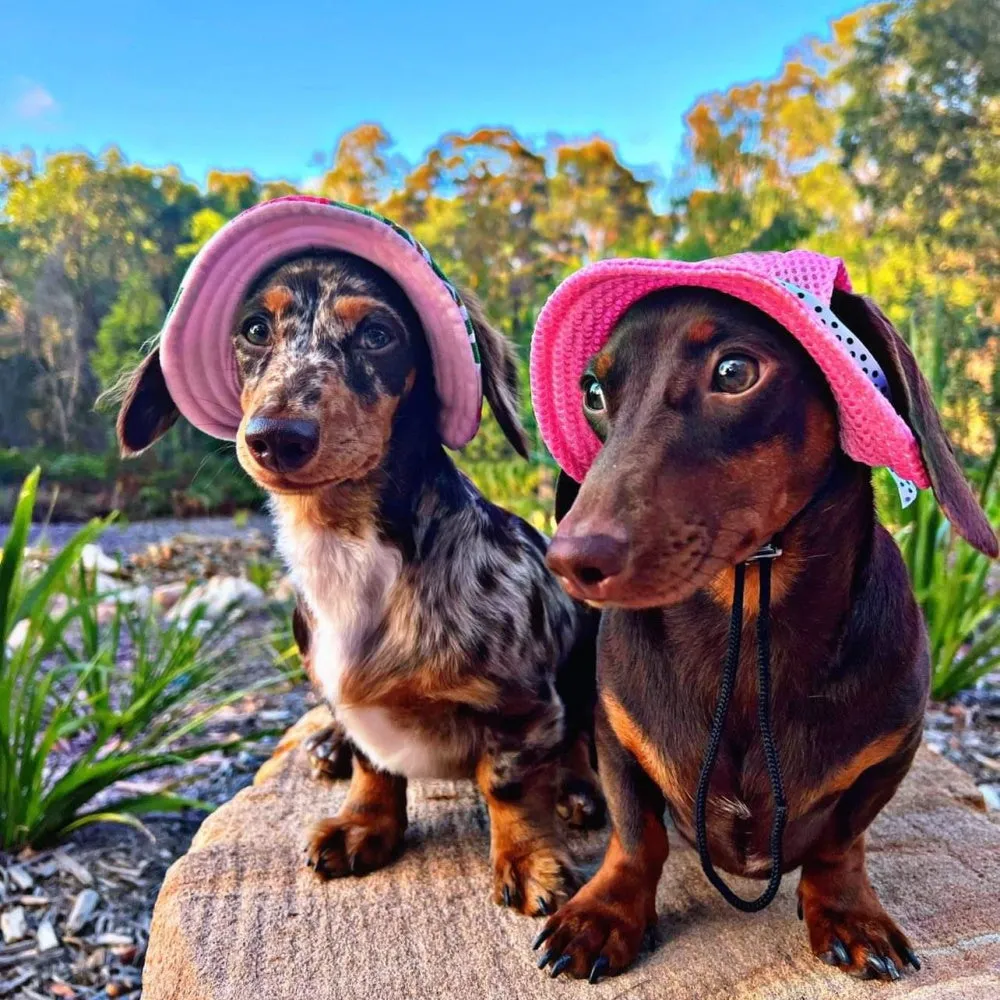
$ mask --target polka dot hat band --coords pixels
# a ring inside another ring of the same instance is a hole
[[[534,408],[543,439],[559,465],[576,480],[581,482],[602,445],[583,414],[578,383],[589,359],[605,344],[618,320],[636,301],[652,292],[677,286],[702,287],[723,292],[750,303],[783,325],[800,342],[826,376],[838,407],[842,448],[856,461],[872,466],[887,466],[897,483],[904,506],[915,500],[917,488],[931,485],[916,440],[909,427],[891,405],[887,379],[865,343],[829,309],[834,289],[849,292],[852,287],[842,260],[803,250],[784,252],[745,253],[698,262],[639,259],[606,260],[588,266],[568,277],[553,293],[540,314],[531,344],[531,388]]]

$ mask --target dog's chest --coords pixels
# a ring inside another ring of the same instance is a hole
[[[434,777],[449,769],[441,759],[440,749],[409,727],[401,726],[392,712],[379,706],[344,705],[342,694],[346,676],[358,667],[367,640],[389,613],[393,590],[398,583],[403,563],[398,550],[377,538],[373,531],[370,537],[346,538],[334,532],[288,524],[279,517],[279,544],[297,587],[308,605],[315,622],[310,647],[312,672],[325,697],[353,742],[372,762],[386,770],[412,777]]]

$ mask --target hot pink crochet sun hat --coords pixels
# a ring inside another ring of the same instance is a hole
[[[479,353],[473,326],[460,296],[419,242],[396,224],[366,209],[315,197],[293,196],[275,199],[250,208],[226,224],[201,249],[189,267],[164,326],[160,344],[161,367],[170,393],[181,414],[202,431],[224,440],[234,440],[242,417],[239,384],[230,333],[242,300],[254,280],[269,267],[295,253],[315,249],[347,251],[372,262],[393,277],[412,302],[428,338],[441,410],[438,422],[444,444],[461,449],[475,435],[480,422],[482,395]]]
[[[537,322],[531,345],[530,377],[533,405],[543,439],[559,466],[580,483],[602,446],[583,414],[579,381],[589,360],[607,341],[615,324],[631,305],[651,292],[678,286],[704,287],[725,293],[749,303],[781,323],[805,348],[828,379],[839,410],[841,446],[856,461],[873,466],[888,466],[896,476],[905,506],[916,496],[916,488],[931,485],[914,434],[888,401],[888,384],[884,373],[864,344],[830,309],[833,290],[851,291],[851,284],[842,260],[805,250],[783,252],[752,252],[695,262],[643,259],[612,259],[586,266],[562,282],[547,301]]]

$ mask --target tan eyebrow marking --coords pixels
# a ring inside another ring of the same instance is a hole
[[[276,315],[291,305],[294,299],[294,295],[290,289],[284,286],[274,286],[266,290],[261,298],[264,305],[271,313]]]
[[[333,313],[347,326],[354,327],[371,312],[382,305],[380,301],[372,297],[357,295],[344,295],[337,298],[334,302],[332,308]]]

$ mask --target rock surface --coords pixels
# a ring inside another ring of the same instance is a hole
[[[488,900],[488,823],[483,805],[468,783],[411,784],[406,852],[393,866],[363,878],[320,883],[301,861],[306,825],[337,810],[347,783],[324,785],[313,780],[300,741],[324,722],[326,710],[316,709],[293,728],[254,784],[206,820],[187,854],[170,869],[157,902],[145,970],[144,1000],[324,1000],[336,998],[479,998],[626,997],[630,1000],[815,1000],[877,996],[918,1000],[984,1000],[1000,994],[1000,825],[984,812],[981,795],[967,776],[924,748],[896,798],[875,824],[869,839],[869,873],[887,908],[909,933],[925,965],[893,986],[856,981],[814,960],[795,912],[795,876],[787,877],[775,903],[762,914],[747,917],[729,908],[705,881],[694,853],[671,832],[673,851],[659,889],[659,945],[630,971],[594,987],[566,980],[553,981],[535,968],[529,944],[542,923],[500,909]],[[601,834],[574,842],[578,855],[592,862],[603,846]],[[735,881],[744,895],[760,887]]]

